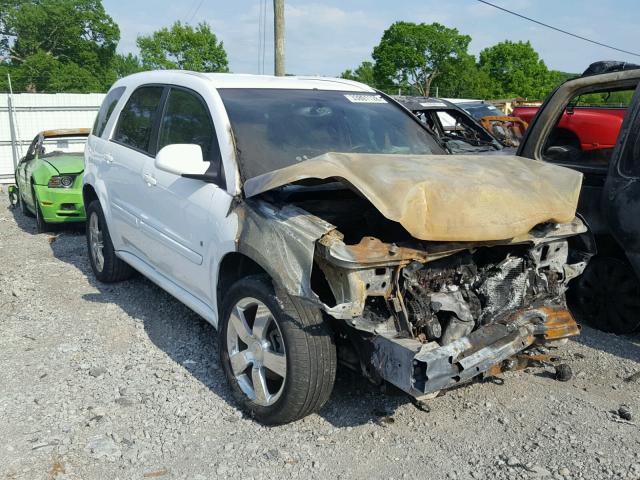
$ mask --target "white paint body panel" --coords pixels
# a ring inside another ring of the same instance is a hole
[[[230,122],[217,88],[257,88],[337,90],[357,92],[374,92],[369,86],[347,80],[316,77],[278,77],[226,74],[204,74],[181,71],[155,71],[136,74],[120,80],[111,88],[124,86],[126,89],[110,117],[101,137],[90,135],[85,153],[86,165],[84,183],[94,189],[103,208],[112,240],[118,256],[216,326],[218,318],[216,295],[219,265],[226,254],[237,251],[236,241],[239,225],[237,216],[230,212],[233,199],[242,192]],[[114,142],[111,138],[123,107],[134,90],[142,85],[163,85],[185,87],[200,95],[211,113],[222,158],[222,166],[227,187],[223,189],[214,184],[187,178],[157,168],[155,158]]]

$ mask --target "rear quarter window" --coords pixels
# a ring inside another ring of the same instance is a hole
[[[93,126],[93,135],[100,137],[102,135],[110,117],[118,102],[125,90],[125,87],[117,87],[109,92],[103,101]]]

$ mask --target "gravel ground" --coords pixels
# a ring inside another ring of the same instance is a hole
[[[417,409],[405,396],[382,393],[355,374],[340,369],[332,398],[321,412],[290,425],[266,428],[243,416],[235,407],[217,360],[216,331],[202,319],[143,277],[110,286],[97,284],[90,271],[82,229],[60,228],[52,234],[35,234],[34,221],[2,205],[0,217],[0,479],[133,479],[288,478],[471,478],[640,479],[640,375],[627,379],[640,370],[640,339],[608,335],[584,327],[583,335],[556,352],[575,372],[568,383],[554,380],[550,369],[539,368],[505,375],[503,384],[489,382],[470,384],[428,402],[429,412]],[[631,412],[631,421],[621,419],[618,409],[625,404]]]

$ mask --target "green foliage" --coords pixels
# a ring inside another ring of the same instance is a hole
[[[544,62],[533,48],[529,42],[521,42],[504,41],[481,51],[478,64],[479,70],[485,72],[492,80],[488,96],[495,98],[521,97],[535,99],[543,98],[562,81],[560,72],[550,72]]]
[[[440,74],[432,86],[431,93],[440,97],[459,98],[488,98],[492,80],[486,72],[480,70],[476,63],[475,57],[466,53],[457,59],[446,62],[442,69]]]
[[[355,69],[355,71],[349,70],[344,71],[339,77],[350,80],[354,80],[368,85],[375,88],[375,81],[374,76],[373,63],[369,61],[363,61],[360,66]]]
[[[441,97],[490,99],[522,97],[541,100],[563,82],[578,75],[571,73],[549,70],[529,42],[517,42],[505,41],[483,50],[478,60],[467,52],[470,37],[436,23],[430,25],[396,22],[385,31],[379,45],[374,48],[372,56],[376,63],[364,62],[355,71],[347,70],[341,74],[342,78],[354,79],[394,94],[399,92],[409,95],[437,95]]]
[[[121,54],[116,54],[112,62],[112,69],[115,76],[118,79],[144,70],[141,60],[136,56],[130,53],[125,55]]]
[[[573,99],[571,103],[576,106],[589,106],[612,107],[626,107],[630,105],[632,98],[634,94],[634,90],[623,90],[625,91],[593,93],[581,95],[574,99]]]
[[[143,66],[147,69],[184,69],[203,72],[228,72],[227,56],[222,41],[219,41],[207,23],[200,23],[195,29],[178,21],[169,29],[164,28],[155,32],[149,36],[139,36],[137,41]]]
[[[11,73],[14,89],[18,91],[75,91],[80,92],[101,91],[108,87],[111,77],[111,64],[120,35],[119,28],[103,8],[101,0],[4,0],[0,5],[0,63]]]
[[[432,81],[447,69],[447,65],[460,59],[467,54],[467,49],[471,39],[468,35],[460,35],[457,29],[449,28],[437,23],[427,24],[418,24],[407,22],[396,22],[385,31],[380,42],[373,50],[372,58],[376,61],[373,69],[376,82],[384,89],[393,90],[407,86],[416,90],[422,95],[429,96]]]

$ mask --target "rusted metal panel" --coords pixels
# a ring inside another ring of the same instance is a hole
[[[441,346],[434,342],[422,344],[416,340],[392,338],[380,335],[372,339],[375,347],[370,361],[381,377],[415,397],[457,385],[482,374],[495,374],[503,371],[502,362],[515,356],[532,345],[552,340],[558,340],[579,334],[579,328],[570,313],[563,306],[545,306],[540,308],[529,309],[515,313],[505,322],[486,325],[464,337],[446,345]],[[515,357],[514,362],[522,361]]]
[[[58,129],[46,130],[40,133],[43,138],[65,137],[74,136],[88,136],[91,132],[91,128],[78,128],[74,129]]]

